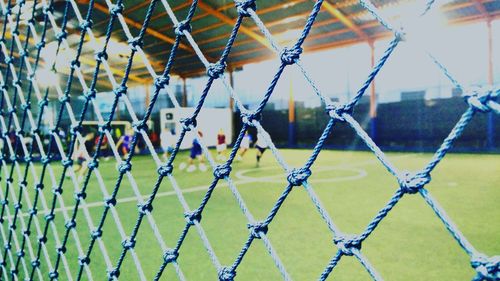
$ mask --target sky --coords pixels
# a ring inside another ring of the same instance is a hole
[[[471,24],[450,26],[431,21],[426,24],[419,24],[417,29],[410,29],[411,35],[406,42],[401,42],[376,78],[376,92],[380,103],[399,101],[401,91],[411,91],[426,90],[426,99],[451,97],[451,84],[441,71],[428,57],[425,52],[429,52],[440,61],[464,87],[487,84],[488,70],[487,28],[484,22]],[[355,94],[370,72],[370,48],[366,42],[342,48],[338,48],[325,51],[302,54],[301,61],[324,95],[344,101]],[[256,104],[263,96],[280,63],[279,59],[243,66],[243,71],[234,72],[235,89],[244,103],[251,106]],[[270,100],[280,106],[285,107],[291,92],[296,101],[303,101],[308,106],[318,106],[319,100],[296,66],[287,67]],[[492,21],[494,76],[494,82],[500,85],[500,20]],[[221,82],[216,80],[205,106],[228,106],[228,95]],[[207,80],[207,76],[188,80],[188,100],[192,103],[198,99]],[[389,40],[380,40],[375,43],[375,57],[377,61],[388,46]]]

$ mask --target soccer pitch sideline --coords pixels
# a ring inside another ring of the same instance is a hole
[[[374,232],[363,244],[362,251],[385,280],[470,280],[474,275],[469,259],[420,195],[405,195]],[[442,206],[461,231],[478,250],[489,255],[500,254],[500,155],[464,154],[449,154],[432,174],[432,181],[426,187]],[[336,225],[345,233],[359,234],[399,187],[396,181],[370,152],[329,151],[324,150],[313,167],[309,181]],[[336,250],[331,233],[302,187],[295,187],[269,226],[268,236],[283,263],[294,280],[317,280]],[[247,221],[225,181],[221,180],[203,212],[201,223],[217,256],[224,266],[233,263],[248,237]],[[268,150],[264,155],[259,168],[255,168],[255,150],[249,150],[241,162],[233,163],[231,176],[249,209],[257,221],[266,217],[287,184],[286,176]],[[169,247],[174,247],[186,223],[183,209],[168,180],[164,179],[153,205],[153,215],[160,232]],[[208,256],[197,231],[191,229],[180,249],[178,262],[187,280],[217,280],[217,273]],[[282,280],[262,241],[255,241],[237,271],[236,280]],[[182,152],[177,156],[173,173],[190,208],[197,208],[213,178],[212,171],[188,173],[178,169],[180,163],[187,161],[188,153]],[[140,228],[135,249],[147,278],[151,281],[162,261],[162,252],[147,221]],[[127,235],[131,232],[138,215],[137,200],[125,176],[118,193],[117,211]],[[157,177],[156,167],[150,156],[136,156],[132,162],[132,173],[144,198],[149,195]],[[353,257],[344,257],[329,277],[333,280],[370,280],[369,275]],[[122,248],[120,235],[113,217],[109,216],[104,226],[102,240],[114,264]],[[390,160],[401,170],[419,170],[431,158],[431,154],[388,153]],[[93,175],[87,191],[86,204],[95,225],[103,212],[103,195]],[[99,167],[108,193],[112,192],[118,174],[115,161],[101,161]],[[105,280],[106,268],[100,248],[95,246],[91,256],[90,266],[95,280]],[[290,150],[282,149],[281,153],[291,166],[300,167],[311,153],[306,150]],[[77,231],[85,251],[88,247],[91,231],[80,208],[77,218]],[[120,280],[138,280],[136,267],[129,252],[121,269]],[[78,256],[74,238],[70,235],[66,254],[73,277],[77,272]],[[68,178],[64,184],[62,196],[66,208],[70,215],[75,204],[73,183]],[[58,202],[54,221],[61,237],[64,232],[64,219]],[[53,263],[56,254],[53,230],[49,229],[47,246]],[[49,207],[52,199],[50,177],[46,176],[44,194]],[[162,276],[162,280],[178,280],[170,263]],[[13,200],[20,189],[14,187],[14,194],[9,194],[9,213],[14,214]],[[41,201],[37,215],[42,226],[46,223]],[[31,175],[28,179],[31,202],[35,198]],[[27,220],[28,207],[23,198],[23,214],[20,219]],[[36,230],[32,226],[31,243],[36,250]],[[54,162],[55,175],[59,177],[62,169],[60,163]],[[42,255],[42,272],[49,274]],[[66,279],[62,264],[60,270],[61,281]],[[5,181],[1,180],[2,196],[5,195]],[[27,265],[30,270],[30,256],[26,254]],[[8,225],[6,219],[2,225],[6,232]],[[6,179],[4,167],[1,179]],[[20,270],[21,281],[25,274]]]

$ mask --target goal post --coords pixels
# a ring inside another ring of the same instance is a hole
[[[216,145],[217,137],[218,132],[222,129],[229,143],[233,138],[233,134],[232,113],[230,108],[204,108],[199,114],[197,121],[197,126],[196,130],[202,132],[205,145],[212,147]],[[182,130],[182,124],[180,121],[184,118],[191,117],[195,109],[196,108],[165,108],[160,110],[160,121],[161,131],[165,128],[169,129],[174,137],[174,139],[177,139],[178,135]],[[190,148],[195,135],[193,134],[187,134],[181,144],[181,149],[186,149]]]

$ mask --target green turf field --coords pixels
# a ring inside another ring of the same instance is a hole
[[[363,245],[362,251],[385,280],[470,280],[474,274],[467,256],[422,198],[417,195],[406,195]],[[468,239],[478,250],[490,255],[500,254],[500,188],[500,155],[449,154],[432,174],[433,180],[427,187]],[[383,207],[397,188],[397,182],[369,152],[345,152],[324,150],[320,155],[312,170],[310,182],[334,221],[343,233],[359,234],[377,212]],[[295,280],[316,280],[336,251],[331,234],[303,188],[297,187],[285,202],[269,229],[268,236],[291,276]],[[221,181],[203,213],[202,225],[222,265],[232,265],[248,236],[247,221],[226,183]],[[255,151],[250,150],[243,162],[235,163],[231,175],[252,214],[259,220],[267,215],[286,184],[285,173],[280,169],[269,151],[265,152],[260,169],[255,167]],[[185,224],[182,207],[166,178],[154,203],[154,218],[168,246],[173,247]],[[179,263],[188,280],[216,280],[217,273],[210,261],[196,230],[192,228],[180,250]],[[280,275],[261,241],[256,239],[237,271],[237,280],[281,280]],[[213,176],[211,172],[182,172],[177,169],[179,163],[187,158],[187,154],[180,154],[176,160],[175,176],[191,209],[198,206]],[[161,251],[148,224],[145,220],[137,238],[136,251],[148,280],[153,277],[161,262]],[[137,218],[137,202],[126,177],[118,193],[117,210],[128,236]],[[150,157],[134,157],[132,172],[143,195],[149,194],[157,177],[155,166]],[[353,257],[344,257],[330,275],[331,280],[370,280],[369,275]],[[415,170],[424,166],[432,154],[388,153],[389,157],[400,170]],[[117,260],[122,241],[112,216],[108,216],[104,229],[103,240],[114,264]],[[95,225],[103,210],[102,195],[94,176],[88,189],[87,203]],[[91,264],[94,280],[103,280],[106,269],[100,249],[96,246],[91,257]],[[114,161],[101,162],[99,169],[103,175],[108,192],[112,192],[117,174]],[[299,166],[305,162],[310,152],[306,150],[280,150],[285,159],[293,166]],[[129,252],[122,267],[122,280],[138,280],[134,262]],[[85,250],[89,242],[89,228],[80,209],[77,230]],[[67,254],[72,275],[76,274],[77,254],[74,240],[71,235]],[[63,196],[66,207],[74,206],[74,186],[66,179]],[[174,269],[169,264],[161,280],[176,280]],[[59,228],[59,233],[63,233],[64,221],[59,209],[54,220]],[[48,231],[50,256],[55,256],[54,234]],[[52,196],[50,179],[47,175],[45,197],[50,203]],[[43,227],[45,222],[41,211],[38,216]],[[60,167],[54,164],[56,177],[60,172]],[[61,268],[61,280],[67,280]],[[33,243],[37,235],[31,234]],[[28,206],[23,202],[23,212]],[[6,183],[2,180],[2,191]]]

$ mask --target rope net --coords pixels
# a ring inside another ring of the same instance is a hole
[[[140,229],[150,227],[163,256],[155,257],[161,265],[154,274],[154,280],[159,280],[167,266],[173,266],[179,280],[186,280],[182,269],[193,265],[177,263],[187,234],[196,230],[220,280],[233,280],[249,249],[256,243],[262,243],[285,281],[292,279],[267,234],[280,208],[292,191],[300,185],[305,190],[330,231],[337,248],[318,280],[326,280],[343,256],[354,256],[374,280],[383,280],[362,251],[362,244],[404,195],[419,194],[470,258],[472,266],[476,272],[475,280],[500,280],[500,256],[488,257],[475,249],[425,187],[431,180],[431,173],[451,148],[475,114],[487,112],[500,113],[500,106],[497,101],[500,89],[488,88],[465,89],[431,53],[426,54],[457,88],[463,89],[468,107],[432,158],[420,171],[408,172],[398,170],[352,116],[353,109],[400,42],[414,43],[401,27],[394,25],[368,0],[359,1],[384,27],[393,33],[393,39],[355,96],[346,104],[334,103],[322,93],[300,59],[303,44],[309,33],[324,1],[315,2],[300,36],[292,46],[281,47],[259,17],[255,0],[234,0],[238,15],[221,56],[216,62],[210,62],[192,37],[190,23],[199,5],[197,0],[192,1],[185,19],[178,19],[167,0],[151,0],[139,32],[136,36],[132,34],[123,15],[123,0],[105,2],[110,11],[102,43],[96,51],[90,82],[85,79],[80,63],[84,44],[96,43],[97,39],[92,30],[95,0],[89,0],[87,11],[82,12],[74,0],[66,0],[57,20],[53,0],[16,1],[0,0],[3,17],[0,45],[6,67],[0,74],[1,100],[0,126],[2,131],[0,232],[4,246],[0,253],[0,277],[6,280],[82,280],[107,279],[148,280],[135,247],[147,242],[136,239]],[[308,181],[311,169],[335,125],[342,122],[349,124],[380,162],[395,178],[399,187],[388,202],[371,220],[362,233],[355,235],[344,234],[335,224]],[[200,137],[196,136],[213,170],[213,180],[198,206],[189,205],[175,178],[174,163],[182,141],[187,134],[195,134],[196,120],[216,79],[221,81],[241,114],[243,125],[226,162],[217,165]],[[298,168],[291,167],[273,143],[272,138],[261,125],[260,116],[286,67],[297,67],[325,107],[329,121],[306,163]],[[182,128],[173,151],[167,161],[162,161],[156,153],[149,137],[147,124],[161,90],[166,91],[175,107],[181,107],[168,85],[171,73],[181,41],[186,41],[206,68],[207,82],[191,116],[182,120]],[[232,164],[245,132],[250,127],[256,128],[286,174],[287,184],[264,220],[256,221],[231,178]],[[253,21],[267,40],[266,45],[274,51],[280,63],[259,105],[254,109],[245,108],[225,75],[226,62],[243,21]],[[232,264],[222,265],[202,226],[202,214],[216,186],[220,181],[225,181],[247,221],[248,235]],[[156,74],[142,47],[143,39],[155,9],[164,9],[175,28],[175,38],[162,74]],[[155,198],[163,181],[168,181],[184,210],[185,225],[174,244],[168,246],[152,214]],[[61,49],[74,49],[67,80],[52,87],[44,87],[38,71],[42,53],[48,41],[57,43],[57,56]],[[130,72],[135,56],[140,57],[154,81],[154,91],[144,117],[138,118],[127,95]],[[94,113],[99,122],[98,140],[95,152],[83,151],[89,169],[81,182],[77,179],[73,163],[75,145],[86,143],[81,127],[88,112]],[[145,195],[140,192],[133,171],[134,150],[140,139],[144,141],[157,168],[157,178],[150,181],[151,192]],[[133,122],[133,134],[130,153],[124,158],[115,148],[116,142],[110,132],[112,122],[116,117],[119,103],[123,103]],[[108,61],[108,44],[112,34],[121,28],[128,39],[129,55],[122,77],[117,80]],[[125,228],[119,213],[117,196],[124,180],[129,182],[138,204],[133,228]],[[99,168],[99,156],[106,137],[117,165],[118,175],[111,188],[107,187]],[[104,118],[96,102],[98,75],[103,70],[115,93],[110,115]],[[90,213],[86,200],[91,176],[95,177],[104,202],[97,216]],[[41,130],[49,102],[55,102],[58,108],[54,121],[50,121],[50,138],[45,143]],[[72,47],[68,40],[68,21],[76,19],[80,26],[78,45]],[[126,256],[132,257],[139,276],[120,276]],[[62,129],[62,116],[70,118],[69,143],[65,148],[58,132]],[[66,207],[62,195],[65,181],[73,187],[74,199],[74,206]],[[90,269],[91,260],[100,255],[108,272],[95,272]],[[120,241],[113,245],[106,238],[105,226],[116,228]],[[81,110],[73,110],[71,100],[82,96],[86,102]],[[21,11],[30,10],[26,28],[20,27]],[[422,8],[422,17],[431,9],[434,1],[427,1]],[[76,247],[79,256],[67,255],[67,247]],[[42,8],[43,21],[35,21],[36,10]],[[56,216],[62,216],[65,222],[64,227],[55,223]],[[33,145],[26,146],[26,138],[33,139]],[[111,249],[121,253],[112,259]],[[50,196],[42,191],[50,185]],[[78,235],[90,229],[90,236]],[[77,223],[77,213],[85,219]],[[76,83],[84,90],[74,90]],[[36,98],[38,105],[30,104]]]

